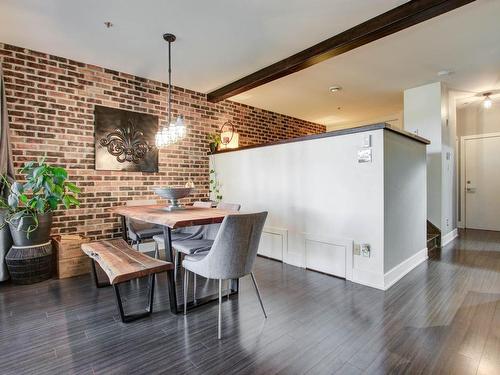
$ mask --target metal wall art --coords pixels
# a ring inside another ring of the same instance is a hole
[[[155,145],[155,135],[158,129],[158,117],[152,115],[101,106],[95,106],[95,170],[104,170],[134,171],[147,172],[158,172],[158,151]]]

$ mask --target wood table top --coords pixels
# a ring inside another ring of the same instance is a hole
[[[173,229],[184,227],[220,223],[223,221],[224,217],[230,214],[237,214],[237,212],[215,208],[202,208],[189,206],[182,210],[171,211],[167,211],[165,205],[145,205],[141,206],[119,206],[110,208],[110,212],[131,218],[131,219],[167,226]]]

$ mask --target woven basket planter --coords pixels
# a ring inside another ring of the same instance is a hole
[[[28,246],[13,246],[8,253],[5,259],[9,273],[13,282],[19,284],[31,284],[46,280],[52,277],[53,263],[53,259],[52,246],[51,241],[43,244]]]

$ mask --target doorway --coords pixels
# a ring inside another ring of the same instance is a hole
[[[494,133],[463,137],[461,146],[462,154],[462,182],[461,186],[463,199],[462,204],[464,215],[464,228],[500,231],[500,133]]]

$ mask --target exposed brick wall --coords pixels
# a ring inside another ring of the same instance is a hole
[[[118,235],[121,229],[117,218],[107,212],[107,208],[134,199],[156,199],[151,187],[161,185],[184,185],[189,178],[196,184],[196,193],[192,200],[206,198],[208,194],[208,153],[207,134],[218,130],[225,121],[230,120],[235,124],[240,135],[240,145],[257,144],[325,131],[324,126],[225,100],[216,104],[207,102],[205,94],[177,87],[173,87],[173,113],[184,113],[189,135],[181,142],[159,152],[159,173],[94,171],[94,104],[147,113],[159,116],[161,123],[166,117],[167,84],[6,44],[0,43],[0,59],[4,72],[15,167],[19,167],[26,161],[46,155],[48,162],[66,167],[71,179],[83,188],[81,208],[57,212],[54,219],[54,233],[81,233],[96,239]]]

